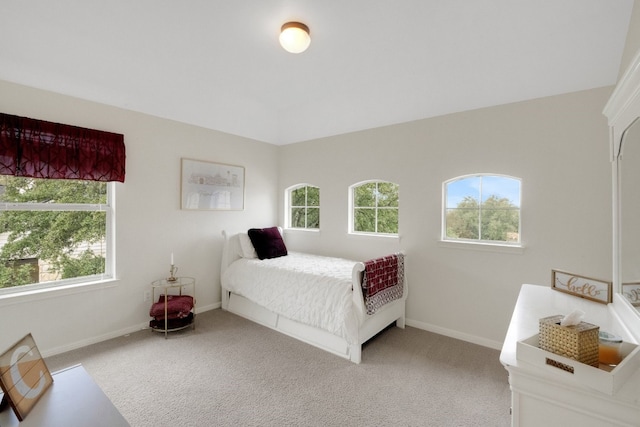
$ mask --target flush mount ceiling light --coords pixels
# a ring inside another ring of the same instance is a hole
[[[298,22],[287,22],[281,26],[281,32],[279,39],[281,46],[287,51],[291,53],[300,53],[306,50],[310,44],[309,28],[305,24]]]

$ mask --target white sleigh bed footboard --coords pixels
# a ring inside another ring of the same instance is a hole
[[[401,298],[386,304],[372,315],[366,315],[361,281],[365,263],[356,263],[352,272],[352,284],[353,290],[352,299],[360,320],[355,341],[350,342],[340,336],[319,328],[301,323],[278,314],[240,295],[234,293],[225,288],[224,280],[221,281],[222,293],[222,309],[238,315],[268,327],[356,363],[360,363],[362,358],[362,345],[393,322],[400,328],[405,328],[405,302],[408,291],[406,279],[404,283],[404,290]],[[223,231],[224,243],[222,258],[221,273],[221,278],[228,266],[242,257],[238,234],[230,235]]]

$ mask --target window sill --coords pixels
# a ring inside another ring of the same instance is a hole
[[[385,234],[367,233],[349,232],[348,235],[353,237],[356,238],[375,238],[390,239],[394,239],[398,240],[400,239],[400,235],[396,234]]]
[[[497,244],[476,242],[460,241],[439,240],[437,244],[441,247],[454,249],[471,250],[502,253],[519,254],[524,254],[525,247],[521,245],[515,245]]]
[[[320,229],[315,229],[307,228],[309,229],[301,228],[284,228],[283,232],[284,231],[286,233],[292,232],[297,233],[299,232],[304,233],[319,233],[320,231]]]
[[[71,284],[18,291],[4,294],[0,294],[0,307],[27,302],[47,299],[57,297],[76,294],[109,288],[117,286],[119,281],[111,278],[111,279],[98,280],[90,282],[75,283]]]

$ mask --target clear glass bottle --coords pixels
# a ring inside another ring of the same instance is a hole
[[[617,366],[622,360],[622,356],[620,350],[623,341],[621,337],[615,335],[604,331],[599,331],[599,363],[611,366]]]

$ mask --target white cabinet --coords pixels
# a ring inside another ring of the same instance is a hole
[[[517,354],[517,342],[529,338],[538,333],[540,318],[560,314],[567,314],[575,309],[579,309],[585,312],[585,321],[600,326],[601,330],[605,330],[622,336],[625,341],[636,343],[625,325],[621,321],[614,304],[607,305],[582,299],[553,290],[549,287],[523,284],[510,324],[500,357],[501,362],[509,372],[509,380],[512,392],[512,425],[522,427],[585,426],[640,426],[640,369],[633,372],[616,393],[610,395],[587,385],[576,375],[550,366],[541,366],[518,359]]]

